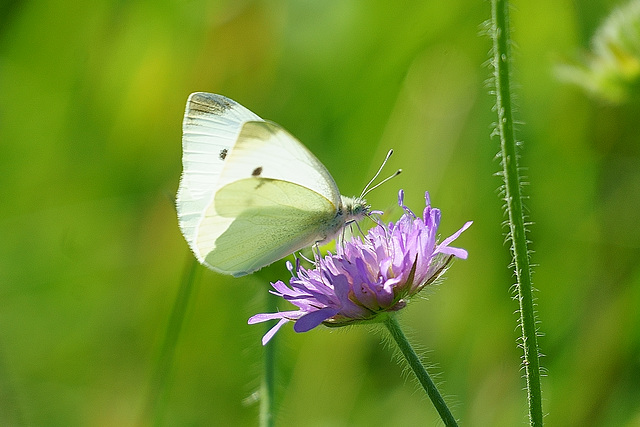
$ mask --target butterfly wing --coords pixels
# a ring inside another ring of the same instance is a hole
[[[202,262],[202,258],[196,249],[197,230],[207,207],[212,202],[225,161],[226,157],[231,151],[237,140],[244,122],[262,119],[236,102],[220,95],[200,92],[189,95],[183,121],[183,171],[176,199],[176,204],[180,227],[189,245]]]
[[[336,208],[328,199],[316,192],[297,184],[281,180],[256,177],[252,177],[233,182],[221,188],[216,194],[212,205],[205,216],[206,222],[201,226],[199,238],[214,243],[211,248],[206,249],[204,263],[219,272],[241,276],[257,270],[323,238],[326,234],[325,227],[334,227]]]
[[[296,139],[275,123],[260,121],[252,121],[244,124],[232,151],[228,155],[218,181],[214,199],[207,209],[198,228],[196,245],[197,253],[202,254],[204,263],[216,270],[236,275],[247,274],[273,262],[295,251],[325,238],[336,231],[344,221],[337,214],[340,204],[340,195],[334,180],[319,160]]]
[[[333,179],[322,163],[297,140],[277,125],[265,121],[239,104],[223,96],[199,92],[189,96],[183,123],[183,171],[176,201],[180,227],[188,243],[199,261],[218,271],[236,275],[247,274],[334,233],[343,223],[342,216],[336,215],[341,204],[339,192]]]
[[[228,156],[218,182],[218,189],[236,180],[258,176],[264,178],[275,179],[295,183],[322,195],[337,206],[340,201],[340,195],[336,183],[324,165],[298,140],[277,124],[267,121],[251,121],[244,124],[232,152]]]

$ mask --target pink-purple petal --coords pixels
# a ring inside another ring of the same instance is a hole
[[[326,307],[318,310],[310,312],[306,314],[296,321],[294,327],[294,331],[299,332],[306,332],[314,328],[322,323],[322,322],[335,315],[339,312],[339,309],[330,307]]]
[[[280,328],[290,320],[283,318],[263,336],[262,341],[262,345],[266,345]]]
[[[461,248],[451,247],[446,247],[439,249],[439,253],[445,254],[448,255],[452,255],[460,259],[467,259],[468,255],[467,251]]]
[[[453,241],[459,237],[461,233],[465,231],[467,229],[472,225],[473,221],[468,221],[468,222],[464,224],[461,228],[452,235],[447,238],[441,242],[438,246],[438,247],[442,247],[446,246]]]
[[[248,324],[255,324],[263,322],[270,320],[277,319],[286,318],[290,320],[296,319],[300,317],[299,311],[286,311],[282,312],[272,313],[257,314],[248,319]]]

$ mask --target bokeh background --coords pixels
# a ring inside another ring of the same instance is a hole
[[[405,2],[338,0],[219,1],[215,0],[119,1],[4,0],[0,10],[0,425],[109,426],[146,425],[154,419],[145,409],[169,318],[191,258],[177,225],[173,200],[181,170],[181,124],[186,98],[193,90],[224,94],[290,130],[326,164],[345,195],[359,194],[390,147],[396,151],[386,171],[401,167],[405,173],[369,195],[372,204],[397,216],[396,193],[403,187],[409,207],[421,211],[425,189],[443,213],[441,235],[449,235],[470,219],[475,223],[456,243],[470,251],[469,260],[455,262],[443,283],[406,307],[400,320],[423,353],[456,417],[469,427],[526,425],[526,400],[511,275],[499,189],[498,140],[489,138],[495,116],[487,82],[490,41],[481,31],[490,14],[489,1]],[[544,408],[549,426],[640,426],[640,110],[637,96],[615,105],[556,79],[555,66],[588,50],[591,36],[618,2],[607,0],[522,0],[513,2],[512,17],[518,112],[529,212],[542,350]],[[261,373],[263,326],[245,324],[249,316],[262,311],[269,281],[289,276],[282,261],[249,277],[234,279],[200,270],[175,351],[159,420],[159,425],[257,425],[258,408],[255,396]],[[278,334],[277,426],[438,425],[437,414],[377,331],[362,327],[295,334],[289,325]]]

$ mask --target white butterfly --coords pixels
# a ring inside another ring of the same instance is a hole
[[[180,228],[194,254],[200,262],[218,272],[240,276],[251,273],[302,248],[333,239],[345,224],[362,218],[369,213],[369,207],[362,197],[352,198],[341,196],[334,180],[323,164],[295,138],[277,124],[264,120],[239,104],[221,95],[199,92],[189,95],[183,123],[183,170],[176,202]]]

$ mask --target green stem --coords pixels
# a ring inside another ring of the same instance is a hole
[[[394,315],[388,315],[384,322],[385,325],[394,339],[406,360],[426,392],[446,426],[457,426],[456,421],[423,365],[402,331]]]
[[[517,280],[517,289],[520,308],[520,323],[522,330],[522,341],[524,352],[524,364],[527,383],[530,425],[535,426],[543,426],[539,357],[535,313],[532,292],[532,285],[522,201],[512,106],[510,79],[510,64],[511,58],[508,4],[507,0],[492,0],[492,20],[491,33],[493,41],[493,62],[496,91],[496,107],[498,115],[497,128],[501,145],[501,160],[505,185],[505,198],[507,207],[515,269]]]
[[[260,392],[260,427],[273,427],[274,423],[274,386],[275,356],[277,336],[274,336],[264,347],[264,369]],[[270,293],[267,293],[266,302],[266,306],[265,313],[277,312],[278,308],[278,297]],[[274,325],[267,324],[267,331]]]
[[[196,259],[189,253],[189,260],[186,265],[181,284],[166,328],[163,342],[150,385],[150,390],[146,405],[145,420],[153,420],[153,425],[161,425],[166,399],[166,394],[178,341],[195,286],[197,275],[200,269]]]

